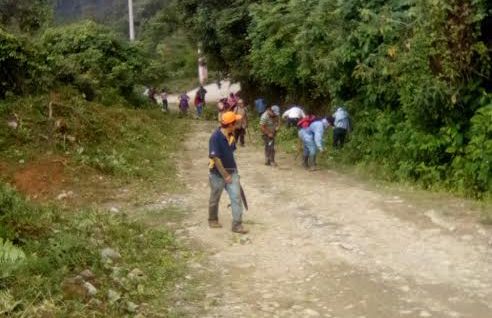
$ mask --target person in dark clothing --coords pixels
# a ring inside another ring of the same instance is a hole
[[[273,105],[266,110],[260,117],[260,129],[265,145],[265,165],[273,166],[276,167],[277,165],[275,158],[275,136],[279,128],[280,121],[279,119],[280,113],[280,109],[278,105]]]
[[[209,170],[209,181],[211,190],[209,202],[209,216],[208,220],[210,228],[220,228],[223,226],[219,223],[218,216],[218,209],[221,195],[224,189],[228,192],[231,203],[232,213],[232,231],[236,233],[244,234],[249,232],[242,226],[242,218],[243,204],[241,196],[241,188],[239,180],[239,176],[234,154],[236,147],[233,135],[232,135],[235,127],[236,121],[241,120],[241,116],[229,111],[224,113],[221,118],[221,127],[214,131],[209,141],[209,155],[210,161]]]
[[[236,106],[233,110],[234,112],[242,117],[240,120],[236,121],[236,124],[234,132],[235,139],[241,146],[245,146],[245,139],[246,131],[248,124],[248,118],[247,109],[242,99],[239,99]]]
[[[197,92],[197,93],[201,100],[203,104],[204,107],[206,102],[206,101],[205,97],[207,93],[207,91],[201,84]]]

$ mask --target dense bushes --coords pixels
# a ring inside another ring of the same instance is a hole
[[[286,94],[319,113],[344,103],[353,115],[356,128],[349,143],[341,157],[353,163],[376,164],[386,168],[385,176],[392,179],[417,181],[427,187],[442,185],[477,196],[491,191],[490,135],[486,122],[490,119],[491,62],[492,38],[485,25],[490,25],[492,8],[486,0],[388,1],[336,0],[276,1],[244,1],[219,4],[213,1],[185,0],[182,5],[183,11],[194,18],[185,22],[195,26],[195,35],[211,55],[217,55],[225,61],[221,65],[233,75],[240,74],[239,80],[252,81]],[[239,41],[244,56],[238,59],[225,53],[238,47],[238,42],[226,41],[235,30],[220,27],[238,19],[248,27],[238,32],[249,42]],[[196,32],[201,12],[207,12],[215,18],[207,22],[206,32]],[[249,14],[243,15],[246,6]]]
[[[16,94],[40,92],[61,85],[72,85],[78,88],[90,100],[97,96],[101,97],[109,92],[114,92],[113,96],[121,95],[127,98],[131,97],[134,85],[142,82],[143,69],[147,66],[146,60],[139,48],[121,40],[108,29],[92,22],[84,22],[68,26],[46,29],[39,38],[30,41],[24,40],[20,37],[0,30],[0,71],[3,79],[0,85],[0,99],[8,92]]]
[[[0,98],[4,98],[7,92],[18,94],[29,91],[33,88],[39,87],[42,82],[43,75],[47,70],[40,62],[36,49],[26,41],[3,30],[0,28]]]
[[[52,0],[0,0],[0,24],[5,27],[7,27],[11,30],[15,31],[30,32],[34,32],[38,30],[50,20],[52,11],[50,7],[52,4]]]
[[[57,81],[65,83],[72,83],[86,94],[91,99],[95,89],[110,88],[116,89],[118,93],[124,96],[128,96],[132,93],[134,84],[139,82],[139,75],[146,64],[142,55],[136,47],[130,45],[126,42],[120,40],[107,28],[92,22],[85,22],[68,26],[47,29],[42,36],[42,44],[47,62]]]

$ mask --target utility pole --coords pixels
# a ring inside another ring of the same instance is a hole
[[[134,23],[133,8],[133,0],[128,0],[128,4],[129,20],[129,31],[130,41],[134,41],[135,39]]]

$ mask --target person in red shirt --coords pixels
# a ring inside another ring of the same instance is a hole
[[[196,114],[197,118],[200,118],[203,112],[204,100],[201,94],[197,91],[196,95],[195,93],[194,104],[196,108]]]

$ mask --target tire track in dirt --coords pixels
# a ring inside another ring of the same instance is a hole
[[[220,216],[224,229],[209,229],[207,225],[208,189],[207,155],[208,139],[215,125],[197,121],[190,125],[190,138],[186,141],[181,164],[181,174],[188,187],[186,203],[190,208],[188,235],[208,251],[208,265],[218,282],[209,282],[203,306],[208,317],[364,317],[368,318],[399,317],[456,317],[487,318],[492,316],[492,305],[489,301],[492,295],[491,247],[486,243],[491,231],[483,228],[474,235],[460,236],[425,217],[423,210],[405,202],[405,217],[399,217],[402,208],[402,200],[395,200],[387,194],[380,193],[332,171],[306,172],[292,162],[292,158],[279,154],[279,169],[263,166],[262,148],[249,146],[238,149],[237,158],[243,185],[248,196],[250,207],[244,218],[251,233],[245,238],[230,232],[230,211],[227,207],[228,199],[225,192],[220,208]],[[439,201],[436,206],[431,208],[439,210]]]

